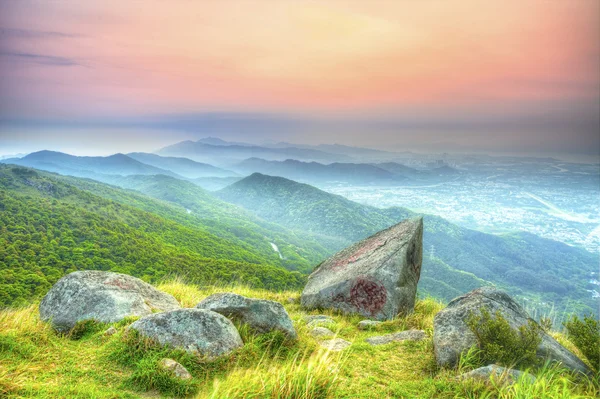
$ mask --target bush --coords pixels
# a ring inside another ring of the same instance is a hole
[[[512,328],[508,322],[498,310],[493,317],[487,309],[482,309],[480,315],[471,314],[466,322],[477,338],[479,350],[479,360],[482,365],[494,363],[507,367],[527,368],[540,366],[540,361],[535,353],[542,339],[540,327],[532,320],[516,329]]]
[[[566,328],[568,337],[573,343],[589,361],[592,366],[596,371],[600,372],[600,324],[597,319],[590,315],[585,315],[582,321],[579,317],[574,316],[563,324]]]

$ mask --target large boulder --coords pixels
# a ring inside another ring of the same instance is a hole
[[[257,332],[264,333],[277,330],[282,332],[291,338],[296,339],[297,335],[291,319],[285,309],[280,303],[273,301],[249,298],[233,293],[218,293],[210,296],[201,301],[196,307],[200,309],[207,309],[223,315],[231,319],[248,325]]]
[[[50,290],[42,300],[39,307],[40,316],[42,320],[51,322],[56,330],[66,332],[73,328],[77,322],[87,320],[95,320],[109,323],[119,321],[126,317],[133,316],[144,316],[159,311],[167,311],[181,308],[174,296],[159,291],[150,285],[135,277],[118,273],[98,271],[78,271],[69,274],[58,281]]]
[[[391,319],[400,313],[409,313],[413,311],[422,262],[422,248],[423,222],[421,217],[406,220],[355,244],[345,249],[323,262],[310,276],[301,297],[301,305],[307,309],[329,308],[348,313],[357,313],[372,319],[383,320]]]
[[[243,345],[242,340],[237,330],[231,321],[218,313],[202,309],[181,309],[168,312],[153,314],[142,318],[133,323],[129,328],[138,332],[141,336],[155,341],[163,345],[184,350],[189,353],[196,354],[212,358],[226,354]]]
[[[476,337],[467,324],[467,321],[471,314],[480,315],[483,308],[487,309],[491,315],[495,315],[498,310],[514,329],[527,324],[531,319],[525,310],[506,293],[493,287],[481,287],[451,301],[448,306],[437,314],[434,319],[434,348],[437,364],[443,367],[455,367],[458,363],[461,353],[478,344]],[[542,340],[537,349],[537,356],[543,359],[560,362],[563,366],[572,370],[589,373],[590,369],[578,358],[540,328]]]

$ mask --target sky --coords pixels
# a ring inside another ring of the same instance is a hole
[[[306,143],[336,143],[402,150],[536,154],[570,154],[600,160],[600,2],[596,0],[441,0],[299,1],[295,0],[213,1],[106,0],[62,1],[0,0],[0,153],[25,152],[46,148],[89,154],[136,150],[152,150],[180,140],[210,136],[257,143],[267,140]]]

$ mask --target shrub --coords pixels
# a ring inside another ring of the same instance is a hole
[[[471,314],[466,322],[475,335],[478,342],[480,363],[483,365],[493,363],[508,367],[526,368],[539,366],[540,361],[536,355],[537,348],[541,342],[541,329],[533,320],[529,320],[527,324],[521,326],[517,329],[512,328],[509,323],[498,310],[493,317],[487,309],[483,309],[479,315]]]
[[[573,343],[589,361],[594,369],[600,373],[600,324],[597,319],[590,315],[585,315],[582,321],[578,316],[573,316],[567,321],[563,323],[566,328],[568,337]]]

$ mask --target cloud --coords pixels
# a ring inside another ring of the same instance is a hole
[[[57,38],[73,38],[82,37],[82,35],[55,31],[47,31],[27,29],[21,29],[0,27],[0,39],[34,39]]]
[[[0,59],[6,59],[10,61],[23,62],[33,63],[42,65],[59,66],[84,66],[73,58],[27,53],[12,52],[4,51],[0,51]]]

